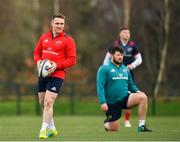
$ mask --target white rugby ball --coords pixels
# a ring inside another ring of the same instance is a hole
[[[42,61],[41,62],[39,66],[39,76],[45,78],[49,76],[50,74],[48,72],[48,68],[49,70],[52,66],[52,64],[50,60],[46,59]]]

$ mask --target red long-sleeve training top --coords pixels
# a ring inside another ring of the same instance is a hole
[[[37,63],[38,60],[48,59],[55,62],[57,64],[57,68],[54,73],[53,73],[49,76],[54,77],[56,77],[64,79],[65,75],[65,69],[74,65],[75,63],[76,65],[76,46],[74,41],[72,37],[65,34],[67,33],[63,32],[59,34],[59,35],[54,38],[53,38],[51,30],[50,32],[42,34],[42,35],[39,40],[34,51],[34,61]]]

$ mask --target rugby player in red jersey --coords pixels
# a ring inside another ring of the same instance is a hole
[[[42,108],[43,114],[42,125],[41,129],[39,133],[39,138],[41,139],[45,139],[51,136],[57,135],[58,133],[55,126],[53,118],[53,106],[56,99],[61,88],[63,81],[65,77],[65,69],[72,66],[76,64],[76,46],[73,38],[64,32],[65,20],[66,17],[62,14],[60,13],[56,13],[52,18],[51,24],[52,30],[47,33],[42,34],[38,42],[34,51],[34,60],[37,64],[38,69],[42,60],[47,59],[51,61],[52,63],[52,67],[48,70],[49,74],[49,76],[45,78],[39,77],[38,82],[38,90],[39,102]]]

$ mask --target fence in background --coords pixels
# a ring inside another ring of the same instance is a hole
[[[22,84],[5,82],[1,82],[0,85],[0,105],[7,101],[15,102],[16,111],[15,115],[21,115],[23,106],[22,107],[23,100],[24,102],[23,98],[31,98],[32,102],[34,102],[34,114],[38,115],[41,113],[41,109],[38,102],[38,98],[36,85],[28,84]],[[62,91],[63,97],[60,95],[60,99],[65,97],[65,101],[62,101],[62,103],[66,102],[67,111],[66,114],[72,114],[70,115],[76,114],[77,110],[76,105],[78,102],[79,108],[81,104],[83,108],[84,106],[79,102],[83,100],[85,105],[89,105],[90,108],[88,110],[95,106],[93,105],[96,105],[96,109],[98,105],[95,83],[88,83],[88,87],[89,85],[91,87],[87,90],[84,84],[76,84],[70,83],[72,84],[65,83],[62,89]],[[179,89],[177,88],[173,88],[173,86],[169,86],[166,82],[161,84],[163,86],[159,95],[161,97],[165,97],[169,98],[176,97],[180,96]],[[148,83],[146,84],[142,83],[138,83],[140,87],[141,88],[145,88],[149,87],[149,89],[145,89],[148,91],[146,91],[149,96],[150,99],[151,97],[151,113],[152,115],[156,115],[156,98],[154,98],[152,93],[153,83]],[[1,109],[0,114],[1,116],[2,111]]]

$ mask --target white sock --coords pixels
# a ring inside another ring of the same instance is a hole
[[[143,125],[145,125],[145,120],[138,120],[139,127]]]
[[[110,130],[109,123],[106,122],[104,125],[104,126],[106,129]]]
[[[48,126],[48,123],[43,122],[42,125],[41,130],[46,130]]]
[[[56,130],[56,129],[53,118],[52,118],[48,125],[48,129],[52,130]]]

